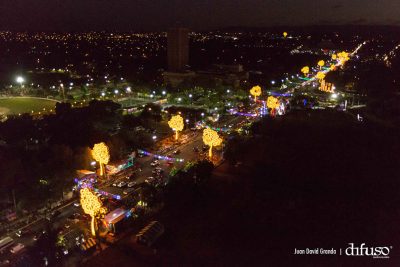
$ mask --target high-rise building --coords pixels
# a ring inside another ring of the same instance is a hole
[[[176,27],[178,28],[171,28],[168,30],[167,41],[168,49],[167,47],[168,61],[168,71],[173,72],[179,72],[183,71],[188,63],[189,55],[189,30],[186,28],[182,28]]]

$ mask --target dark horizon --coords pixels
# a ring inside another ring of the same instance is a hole
[[[364,25],[366,24],[311,24],[309,25],[297,26],[289,25],[267,26],[245,26],[235,25],[223,27],[218,27],[203,29],[192,28],[185,25],[173,25],[160,29],[114,29],[116,30],[108,29],[93,29],[71,30],[65,30],[61,29],[55,30],[47,30],[29,29],[25,30],[13,29],[8,29],[0,26],[0,31],[20,32],[33,33],[43,32],[44,33],[82,33],[91,32],[120,33],[138,33],[155,32],[166,33],[170,27],[181,27],[188,28],[191,32],[195,32],[232,31],[247,31],[249,32],[260,31],[281,33],[281,31],[286,31],[290,33],[292,31],[297,33],[315,31],[333,30],[338,31],[348,31],[348,32],[360,30],[367,30],[370,32],[385,30],[392,31],[400,31],[400,25],[376,24]]]
[[[379,2],[368,0],[355,0],[348,3],[338,0],[324,0],[318,1],[300,0],[296,1],[292,0],[278,2],[272,1],[250,0],[245,2],[220,0],[212,1],[170,1],[160,0],[156,2],[149,2],[121,0],[117,3],[112,3],[108,1],[80,0],[57,1],[41,0],[20,0],[16,2],[7,2],[0,5],[0,29],[20,31],[24,30],[35,31],[105,31],[159,31],[178,24],[197,30],[224,28],[239,25],[243,27],[270,27],[322,25],[344,25],[348,24],[367,25],[386,25],[399,26],[400,2],[393,0],[384,0]]]

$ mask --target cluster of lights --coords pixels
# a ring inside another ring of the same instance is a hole
[[[180,158],[173,158],[166,156],[159,155],[155,154],[142,150],[139,149],[138,152],[140,154],[148,156],[153,156],[153,157],[158,159],[161,160],[171,161],[180,162],[184,162],[184,159]]]
[[[197,127],[205,128],[209,128],[214,130],[218,132],[227,132],[231,130],[228,128],[220,127],[222,128],[218,127],[213,127],[209,125],[207,125],[203,122],[201,121],[196,124]]]

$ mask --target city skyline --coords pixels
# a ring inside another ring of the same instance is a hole
[[[400,2],[393,0],[374,1],[370,0],[365,1],[359,0],[348,2],[340,0],[331,1],[327,0],[317,1],[302,0],[298,1],[291,0],[285,1],[269,1],[251,0],[246,2],[221,0],[215,1],[170,1],[160,0],[156,2],[132,1],[120,1],[116,3],[88,0],[79,1],[71,0],[67,1],[29,0],[21,0],[17,2],[5,2],[0,5],[0,29],[7,30],[69,31],[90,30],[165,30],[170,26],[181,25],[197,30],[202,30],[235,26],[262,27],[275,26],[324,25],[329,24],[400,25],[398,17],[400,10]]]

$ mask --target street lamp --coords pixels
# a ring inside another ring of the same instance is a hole
[[[114,92],[116,94],[120,93],[119,92],[119,90],[115,89]]]
[[[22,85],[25,81],[25,79],[21,76],[17,76],[16,81],[18,83],[22,86]]]
[[[272,79],[271,84],[274,85],[275,83],[274,79],[273,81]]]
[[[166,95],[166,91],[162,91],[162,95]]]

